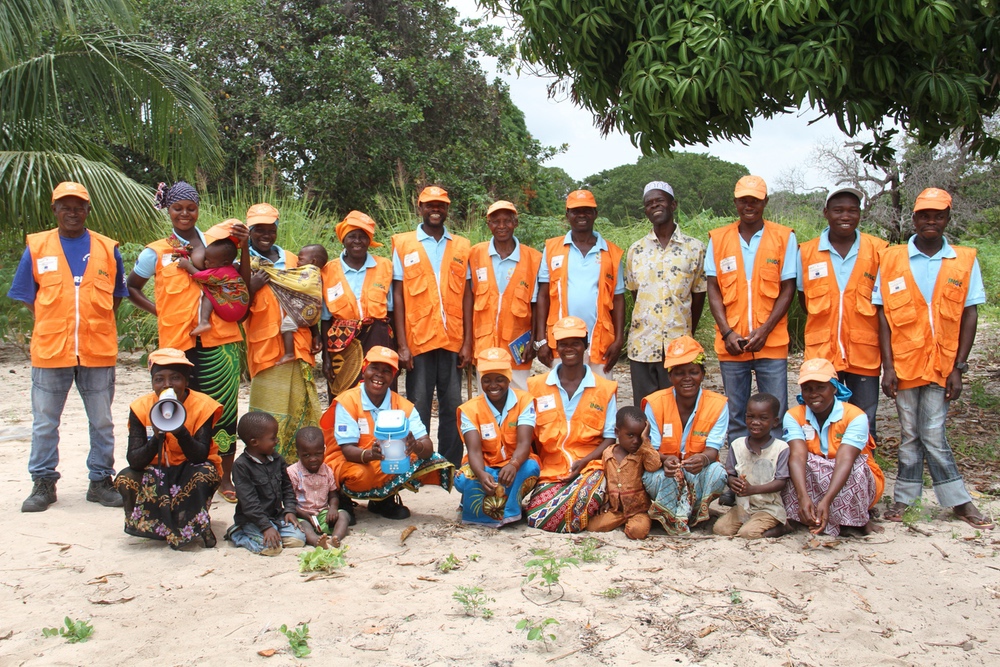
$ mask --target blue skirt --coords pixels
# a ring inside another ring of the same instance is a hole
[[[462,466],[454,481],[454,485],[462,493],[462,523],[499,527],[520,520],[522,513],[522,503],[535,487],[540,471],[539,463],[529,458],[520,468],[511,487],[504,490],[503,495],[486,496],[481,484],[468,463]],[[500,469],[486,466],[485,470],[497,481]]]

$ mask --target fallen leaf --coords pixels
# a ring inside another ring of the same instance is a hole
[[[401,546],[416,529],[417,529],[415,525],[410,525],[404,529],[401,533],[400,538],[400,544]]]
[[[106,576],[105,577],[101,577],[91,581],[87,582],[86,586],[87,585],[103,584],[107,584],[108,580]]]
[[[123,597],[115,600],[107,599],[93,600],[89,600],[91,603],[101,605],[109,605],[126,603],[135,599],[135,595],[130,597]]]
[[[700,630],[698,634],[699,638],[703,638],[707,636],[716,630],[717,630],[716,626],[712,625],[708,625]]]
[[[258,651],[258,655],[265,657],[271,657],[276,654],[276,650],[271,648],[267,649],[263,649]]]
[[[435,582],[439,582],[440,580],[436,578],[424,576],[418,576],[417,579],[422,581]]]
[[[195,575],[199,578],[200,578],[204,577],[213,572],[214,572],[214,568],[209,568],[211,569],[208,569],[204,572],[198,575]]]

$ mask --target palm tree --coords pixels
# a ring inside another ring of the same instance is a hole
[[[0,232],[21,234],[53,226],[49,198],[54,185],[67,179],[83,183],[91,192],[94,210],[87,224],[120,240],[149,240],[149,226],[159,220],[151,204],[151,190],[119,172],[108,146],[119,146],[162,165],[171,174],[191,176],[197,167],[215,172],[222,160],[213,106],[189,72],[186,64],[166,51],[162,45],[136,35],[130,0],[1,0],[0,5]],[[102,31],[84,31],[79,22],[80,14],[114,28]]]

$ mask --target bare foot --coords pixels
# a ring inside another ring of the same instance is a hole
[[[295,360],[295,355],[287,353],[281,357],[276,363],[276,365],[281,365],[289,363]]]
[[[330,541],[329,536],[323,534],[319,539],[316,546],[325,549],[329,549],[329,545]],[[334,546],[340,546],[335,544]]]
[[[192,337],[196,337],[207,332],[211,331],[211,324],[207,322],[198,324],[195,328],[191,330],[190,335]]]
[[[341,542],[339,538],[335,536],[331,536],[330,538],[330,542],[334,548],[338,548],[341,546]]]
[[[789,520],[787,523],[776,526],[763,532],[762,536],[766,538],[777,538],[795,531],[795,526],[791,525],[796,522]]]
[[[876,523],[872,519],[864,525],[864,526],[860,528],[862,535],[868,535],[882,533],[884,532],[884,528]]]

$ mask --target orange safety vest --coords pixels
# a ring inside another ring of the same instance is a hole
[[[254,294],[245,325],[247,340],[247,358],[251,379],[258,373],[274,366],[284,353],[284,345],[281,333],[282,310],[277,299],[269,285],[265,285]],[[295,357],[312,366],[315,362],[314,356],[311,352],[312,336],[310,329],[305,327],[299,327],[293,335]],[[285,250],[285,268],[294,268],[298,266],[297,256]]]
[[[32,366],[40,368],[93,367],[115,366],[118,349],[114,296],[117,265],[113,254],[118,242],[90,230],[90,254],[81,283],[77,288],[62,248],[57,229],[27,235],[26,241],[30,256],[34,281],[38,286],[34,303],[34,323],[30,347]]]
[[[466,282],[467,263],[470,247],[467,239],[455,235],[448,241],[442,258],[440,282],[434,272],[428,256],[415,232],[407,232],[392,236],[393,249],[403,266],[403,288],[406,336],[408,348],[413,356],[436,349],[458,352],[463,344],[463,301]]]
[[[865,412],[851,403],[842,402],[844,413],[840,420],[833,422],[829,422],[827,459],[835,459],[846,428],[853,420]],[[884,475],[874,456],[875,442],[869,432],[868,440],[861,454],[866,455],[867,464],[875,479],[875,495],[870,507],[875,505],[882,497],[885,484]],[[798,405],[789,409],[788,413],[801,427],[809,423],[806,414],[806,406]],[[821,441],[819,433],[814,432],[812,438],[806,442],[809,452],[818,456],[824,456],[821,449]]]
[[[171,347],[184,351],[196,346],[196,339],[188,334],[199,323],[199,300],[204,292],[189,273],[179,267],[176,261],[172,261],[176,250],[164,238],[147,245],[157,256],[154,284],[154,296],[157,307],[159,347]],[[218,317],[213,309],[210,318],[211,330],[200,335],[202,345],[207,348],[242,341],[242,335],[237,322],[228,322]]]
[[[569,425],[558,387],[546,384],[548,373],[528,378],[529,393],[535,398],[536,418],[535,439],[541,467],[540,482],[552,482],[561,480],[568,476],[572,463],[592,453],[602,442],[607,406],[617,390],[617,383],[595,375],[596,386],[585,388]],[[580,474],[603,469],[603,461],[598,458],[587,464]]]
[[[894,368],[898,379],[898,389],[905,389],[931,384],[943,386],[954,365],[959,341],[960,325],[977,252],[975,248],[952,246],[957,257],[942,259],[931,303],[926,302],[911,272],[907,243],[886,248],[880,255],[881,282],[879,288],[883,303],[883,312],[890,326]]]
[[[208,395],[190,389],[183,403],[186,414],[184,425],[190,434],[194,435],[209,419],[213,427],[223,412],[223,406]],[[165,433],[165,440],[162,447],[163,459],[158,455],[153,459],[152,464],[171,466],[179,465],[187,460],[176,437],[171,433]],[[144,426],[151,427],[149,414],[153,406],[160,400],[154,391],[137,399],[130,404],[130,409]],[[208,459],[215,467],[219,475],[222,476],[222,464],[217,445],[213,439],[210,446]]]
[[[464,443],[464,434],[460,431],[463,413],[477,428],[481,439],[481,445],[485,466],[499,468],[508,464],[516,450],[517,440],[518,419],[523,412],[531,407],[534,399],[532,395],[527,392],[511,388],[517,400],[516,404],[507,414],[503,424],[498,424],[486,397],[480,395],[461,405],[458,409],[457,419],[461,438]],[[528,456],[538,462],[538,456],[532,453]],[[463,464],[469,462],[467,453],[463,458]]]
[[[347,281],[341,263],[341,258],[337,257],[326,264],[322,269],[323,297],[327,308],[334,319],[360,320],[368,318],[385,319],[388,313],[387,306],[388,295],[392,285],[392,262],[386,258],[374,257],[375,266],[366,269],[360,297],[354,294]],[[362,312],[359,312],[359,301]]]
[[[641,401],[641,408],[644,412],[647,405],[651,407],[655,418],[661,431],[661,443],[658,451],[662,455],[672,455],[686,459],[695,454],[704,452],[710,431],[714,427],[727,404],[727,397],[709,390],[702,390],[697,412],[691,417],[693,421],[688,439],[685,443],[683,457],[681,453],[681,440],[685,426],[681,421],[673,388],[668,388],[653,393]]]
[[[879,252],[888,246],[887,241],[860,232],[860,242],[855,264],[845,289],[841,294],[828,252],[819,250],[819,238],[813,239],[800,245],[803,289],[808,315],[805,327],[805,359],[824,358],[831,362],[837,370],[860,375],[879,377],[881,363],[878,335],[878,316],[871,299],[879,263]]]
[[[501,298],[489,251],[489,241],[472,246],[469,257],[469,263],[474,300],[473,315],[474,356],[491,347],[507,348],[511,342],[532,329],[532,298],[541,260],[541,252],[519,243],[520,258]],[[530,370],[531,362],[512,365],[515,370]]]
[[[606,241],[609,250],[600,252],[601,264],[597,298],[597,318],[590,342],[590,363],[603,364],[603,355],[614,340],[615,334],[612,316],[614,293],[620,269],[623,252],[616,244]],[[553,357],[557,357],[553,332],[553,325],[561,318],[572,315],[567,309],[570,244],[565,243],[565,237],[557,237],[546,240],[546,259],[549,265],[549,293],[550,301],[547,322],[547,338]]]
[[[762,237],[756,253],[750,282],[746,280],[738,221],[709,232],[713,250],[717,281],[726,311],[727,324],[741,337],[746,338],[752,330],[758,328],[769,318],[780,292],[782,265],[792,230],[787,227],[765,220]],[[762,349],[754,354],[754,358],[786,359],[789,340],[786,315],[782,317],[770,334]],[[750,355],[732,356],[726,352],[718,323],[716,323],[715,349],[720,361],[750,361]]]

